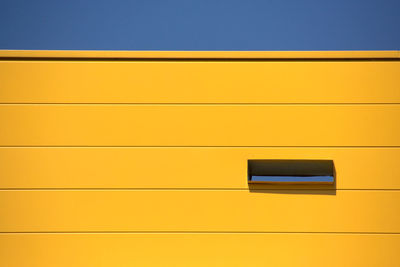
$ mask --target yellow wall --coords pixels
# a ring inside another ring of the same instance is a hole
[[[400,245],[400,56],[399,51],[355,52],[157,52],[0,51],[0,266],[12,267],[83,266],[386,266],[398,266]],[[248,186],[247,181],[247,159],[332,159],[336,169],[336,184],[332,186]]]

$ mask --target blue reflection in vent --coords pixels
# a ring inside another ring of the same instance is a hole
[[[334,177],[332,176],[251,176],[251,181],[256,182],[334,182]]]

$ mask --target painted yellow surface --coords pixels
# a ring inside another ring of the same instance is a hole
[[[9,146],[71,145],[76,146],[104,145],[127,146],[400,146],[400,105],[395,105],[288,105],[139,105],[0,105],[0,114],[3,129],[0,133],[0,145]]]
[[[254,58],[258,59],[263,58],[286,58],[290,59],[295,58],[303,58],[307,59],[314,58],[343,58],[347,59],[352,58],[369,58],[373,59],[390,58],[395,59],[400,57],[400,51],[396,50],[378,51],[102,51],[56,50],[0,50],[0,57],[31,58],[106,58],[183,58],[181,59],[193,58]]]
[[[1,82],[0,103],[400,103],[400,61],[392,61],[297,61],[293,62],[271,61],[248,62],[244,61],[222,61],[218,62],[200,61],[126,61],[122,62],[112,61],[99,62],[95,61],[0,61],[0,78]]]
[[[254,232],[365,232],[396,233],[400,232],[400,218],[399,213],[400,191],[396,190],[320,190],[258,190],[249,192],[248,190],[20,190],[0,191],[0,232],[33,232],[60,231],[64,232],[97,231],[179,231]]]
[[[135,51],[0,51],[0,266],[10,267],[85,266],[353,266],[398,266],[400,242],[400,171],[400,51],[233,52]],[[327,187],[271,187],[247,186],[247,159],[333,159],[335,164],[337,184]]]
[[[122,266],[219,266],[269,266],[286,267],[299,266],[318,267],[322,266],[331,267],[374,267],[378,266],[397,267],[400,260],[398,249],[400,245],[400,235],[321,234],[0,234],[0,258],[3,266],[12,267],[80,267],[95,266],[99,267]]]
[[[2,147],[0,151],[0,188],[159,188],[231,188],[244,189],[248,188],[247,179],[247,159],[332,159],[335,163],[337,182],[336,189],[400,189],[399,172],[400,148],[281,148],[264,148],[254,147],[250,148],[232,147],[94,147],[16,147],[8,148]]]

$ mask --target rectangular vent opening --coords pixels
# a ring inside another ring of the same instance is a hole
[[[248,183],[283,184],[333,184],[335,180],[335,174],[333,160],[248,160]]]

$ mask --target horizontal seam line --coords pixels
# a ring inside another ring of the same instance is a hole
[[[400,148],[400,146],[172,146],[168,145],[162,146],[140,145],[126,145],[122,146],[108,145],[101,146],[97,145],[0,145],[0,148]]]
[[[178,57],[160,58],[126,57],[128,58],[114,57],[15,57],[9,56],[11,57],[0,57],[0,61],[51,61],[70,62],[77,61],[86,62],[90,61],[95,62],[375,62],[400,61],[399,57],[341,57],[333,58],[328,57],[312,58],[309,57],[297,58],[246,58],[210,57],[205,58],[192,57],[182,58]]]
[[[340,106],[348,106],[353,105],[357,106],[366,105],[400,105],[400,102],[393,102],[371,103],[233,103],[206,103],[202,102],[196,103],[127,103],[109,102],[111,103],[103,102],[105,103],[95,102],[53,102],[55,103],[45,102],[32,103],[26,102],[0,102],[0,106],[4,106],[11,105],[9,106],[18,105],[41,105],[45,106],[58,105],[68,105],[73,106],[86,105],[91,106],[100,105],[109,106],[113,105],[118,106],[118,105],[123,106],[131,105],[132,106],[149,106],[153,105],[158,106],[205,106],[281,106],[302,106],[300,105],[309,106],[316,106],[318,105],[331,106],[335,105]]]
[[[386,235],[399,235],[399,232],[283,232],[275,231],[277,232],[269,231],[39,231],[13,232],[0,232],[0,234],[360,234],[371,235],[375,234]]]
[[[318,188],[284,188],[285,186],[284,184],[281,188],[267,188],[263,189],[243,188],[0,188],[0,191],[251,191],[274,191],[278,192],[287,191],[340,191],[400,191],[400,189],[352,189]]]

